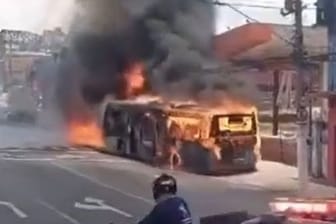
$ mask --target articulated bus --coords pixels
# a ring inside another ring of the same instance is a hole
[[[161,166],[169,165],[175,168],[179,168],[193,172],[205,174],[215,174],[229,172],[251,171],[256,169],[256,164],[260,156],[260,140],[257,115],[257,110],[252,107],[247,110],[228,113],[225,109],[217,109],[207,108],[194,104],[185,103],[177,104],[156,102],[143,102],[135,100],[107,100],[104,104],[101,112],[101,125],[103,129],[106,143],[106,152],[143,161],[150,164]],[[172,149],[171,144],[177,147]]]

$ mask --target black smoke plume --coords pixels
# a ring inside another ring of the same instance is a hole
[[[69,51],[63,57],[61,80],[59,84],[58,98],[62,108],[68,108],[64,111],[81,111],[81,106],[77,105],[78,93],[90,105],[98,103],[109,93],[121,98],[125,97],[123,93],[124,85],[123,74],[134,62],[143,62],[146,66],[147,91],[157,93],[168,98],[196,98],[204,93],[222,88],[226,91],[234,89],[238,86],[235,80],[221,72],[208,72],[207,70],[220,66],[212,59],[212,39],[214,32],[214,9],[212,4],[205,0],[97,0],[93,1],[85,0],[78,0],[78,13],[71,27],[69,37]]]

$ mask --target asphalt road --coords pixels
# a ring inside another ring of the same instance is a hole
[[[295,170],[270,163],[261,164],[258,172],[236,176],[218,177],[201,176],[177,171],[160,170],[141,163],[107,155],[85,149],[79,149],[63,147],[42,147],[48,145],[57,145],[59,138],[57,134],[46,130],[29,127],[18,127],[0,126],[0,224],[107,224],[111,222],[118,224],[134,223],[150,211],[153,205],[151,197],[151,183],[155,176],[163,172],[171,173],[178,179],[179,187],[179,192],[190,204],[195,221],[202,216],[222,213],[237,210],[247,210],[253,213],[262,213],[268,211],[268,203],[274,196],[290,196],[294,194],[296,189]]]
[[[27,224],[86,224],[99,223],[106,224],[111,222],[116,223],[134,223],[148,212],[154,204],[151,199],[150,184],[154,177],[163,171],[140,163],[85,150],[70,150],[63,148],[3,148],[0,152],[0,211],[1,223],[8,224],[22,223]],[[288,195],[289,192],[274,192],[261,188],[229,182],[222,178],[206,177],[180,172],[166,171],[172,173],[177,177],[180,185],[179,193],[185,197],[190,202],[195,219],[200,216],[215,214],[238,209],[247,209],[253,212],[263,212],[267,210],[267,202],[275,195],[284,194]]]

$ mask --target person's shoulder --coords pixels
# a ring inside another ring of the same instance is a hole
[[[179,196],[175,196],[173,199],[176,201],[183,202],[185,202],[185,199]]]
[[[176,201],[181,201],[185,202],[185,199],[182,197],[178,196],[175,196],[171,198],[174,199]]]
[[[178,205],[182,204],[186,205],[187,204],[185,200],[182,197],[176,196],[172,197],[171,197],[167,199],[164,201],[163,201],[162,205]]]

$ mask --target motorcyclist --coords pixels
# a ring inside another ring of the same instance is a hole
[[[167,174],[163,174],[155,179],[153,183],[153,189],[152,187],[153,194],[156,204],[152,211],[142,220],[138,224],[192,224],[192,220],[190,211],[187,204],[183,198],[176,196],[177,190],[177,186],[175,178]]]

